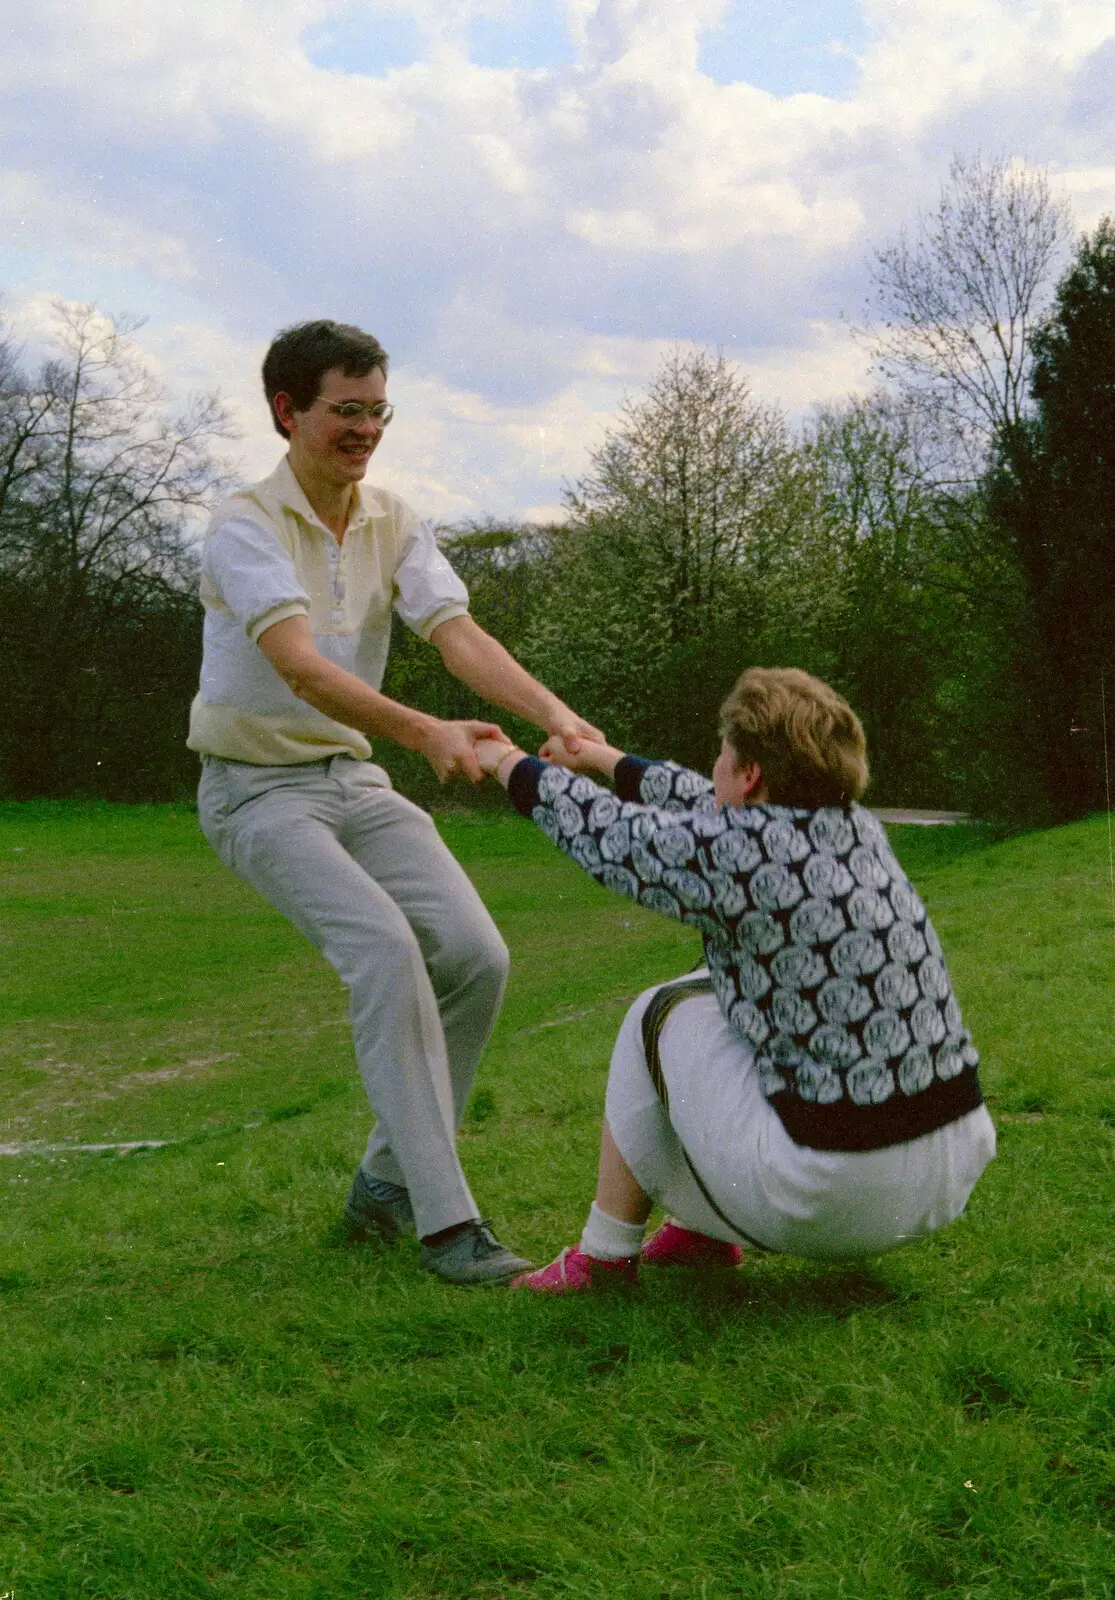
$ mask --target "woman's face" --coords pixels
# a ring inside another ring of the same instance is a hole
[[[762,801],[768,798],[760,766],[757,762],[750,762],[741,767],[737,766],[735,753],[728,741],[724,740],[713,770],[713,780],[715,797],[719,805],[742,806],[750,802]]]

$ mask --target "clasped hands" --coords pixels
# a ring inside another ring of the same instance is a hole
[[[600,756],[607,748],[602,736],[594,728],[592,739],[582,732],[562,734],[551,733],[538,752],[543,759],[562,765],[574,771],[589,772],[599,770]],[[520,758],[526,753],[502,735],[497,738],[485,738],[478,741],[474,747],[477,761],[484,775],[495,778],[506,786],[515,762],[508,757]]]
[[[500,763],[517,748],[498,725],[476,720],[438,722],[426,735],[423,751],[441,781],[461,776],[476,784],[486,776],[497,776]],[[592,747],[598,751],[606,747],[603,734],[593,726],[571,714],[552,727],[539,752],[543,758],[580,771],[595,770]]]

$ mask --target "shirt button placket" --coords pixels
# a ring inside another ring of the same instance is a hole
[[[344,622],[345,581],[340,571],[341,561],[341,552],[334,543],[329,547],[328,554],[329,578],[332,602],[331,619],[334,624],[338,625]]]

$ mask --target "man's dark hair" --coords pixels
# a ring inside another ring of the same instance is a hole
[[[362,377],[378,367],[386,377],[389,357],[375,337],[354,326],[321,319],[294,326],[280,332],[272,342],[262,365],[263,386],[276,430],[286,439],[290,436],[275,411],[274,396],[282,391],[288,394],[299,411],[307,410],[318,397],[324,373],[338,367],[349,377]]]

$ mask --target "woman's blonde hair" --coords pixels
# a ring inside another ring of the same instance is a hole
[[[861,723],[846,701],[824,682],[797,668],[753,668],[744,672],[722,705],[719,729],[735,755],[737,767],[758,762],[771,802],[810,808],[849,804],[865,791],[869,778],[865,736]]]

